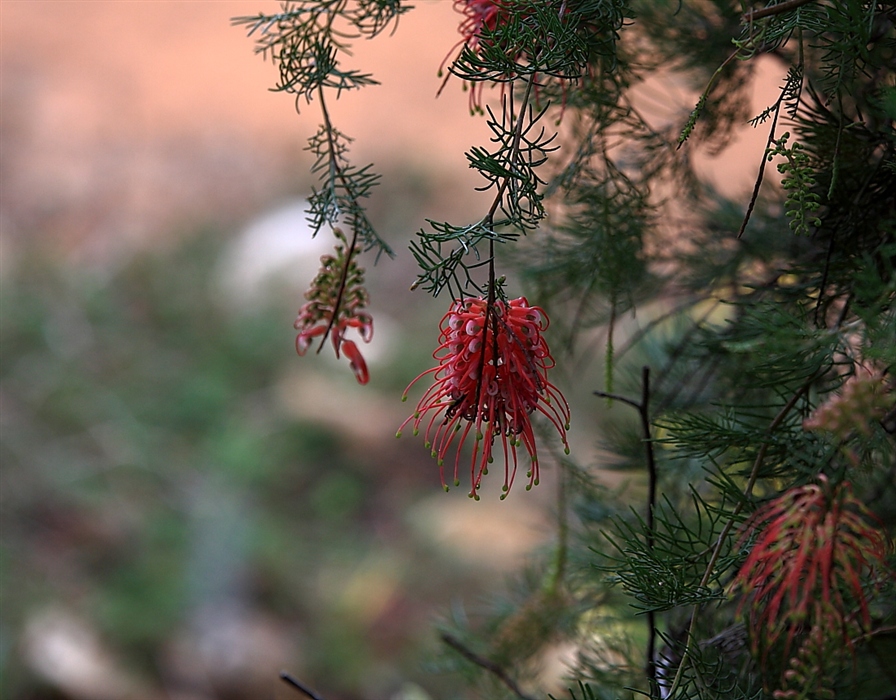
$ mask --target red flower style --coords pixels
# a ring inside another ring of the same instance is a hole
[[[458,48],[466,44],[474,53],[478,52],[483,29],[494,30],[505,20],[508,12],[507,3],[500,0],[454,0],[454,9],[464,16],[457,28],[462,38],[448,52],[439,68],[439,75],[443,74],[446,64]],[[470,112],[482,112],[482,92],[485,84],[481,82],[470,86]],[[440,93],[451,75],[447,73],[438,93]]]
[[[463,38],[462,42],[468,43],[472,49],[476,51],[483,26],[493,31],[497,26],[502,14],[507,12],[505,3],[500,0],[454,0],[454,9],[465,16],[458,29]]]
[[[349,246],[341,230],[334,228],[334,234],[343,243],[335,248],[337,254],[322,256],[320,270],[305,296],[308,301],[300,308],[293,327],[299,332],[296,338],[296,351],[301,356],[306,353],[314,338],[322,336],[321,350],[328,333],[332,341],[337,359],[344,352],[359,383],[366,384],[369,380],[369,373],[363,357],[355,342],[345,339],[345,334],[349,328],[356,328],[364,342],[370,342],[373,332],[372,316],[362,310],[368,304],[368,294],[363,285],[363,269],[359,267],[354,259],[355,246]]]
[[[536,443],[530,415],[537,410],[551,421],[559,433],[568,453],[566,434],[570,416],[568,404],[559,390],[548,381],[547,372],[555,364],[542,334],[549,324],[543,309],[529,305],[525,298],[489,303],[482,298],[467,298],[453,303],[441,322],[440,344],[433,354],[440,364],[416,377],[405,391],[404,400],[410,387],[426,375],[434,374],[434,382],[419,401],[415,413],[399,428],[398,435],[411,422],[417,435],[426,415],[431,414],[425,429],[426,444],[438,460],[443,486],[447,489],[443,467],[445,456],[457,438],[453,483],[459,484],[458,477],[461,447],[471,433],[475,436],[471,464],[471,497],[477,499],[482,477],[494,459],[494,443],[499,440],[504,453],[505,469],[502,499],[508,494],[517,470],[517,448],[522,446],[531,458],[527,490],[540,481]]]
[[[740,589],[744,596],[737,611],[748,608],[748,624],[755,654],[761,642],[764,656],[776,641],[784,637],[784,658],[788,659],[794,637],[800,633],[802,646],[809,643],[818,646],[817,634],[822,634],[829,654],[853,649],[852,639],[870,626],[869,603],[862,579],[876,569],[888,576],[895,575],[887,566],[888,540],[883,532],[872,524],[876,519],[854,495],[849,484],[844,483],[832,488],[823,476],[820,483],[792,488],[759,509],[747,522],[739,546],[756,532],[756,542],[733,582],[734,589]]]
[[[446,65],[458,57],[458,48],[465,45],[475,54],[479,54],[486,38],[482,36],[485,31],[492,32],[509,22],[514,12],[523,12],[528,14],[531,10],[521,6],[520,0],[454,0],[454,9],[464,16],[457,28],[462,38],[448,51],[439,68],[439,76],[443,75]],[[482,102],[482,95],[486,80],[478,80],[464,85],[470,92],[469,104],[471,113],[483,113]],[[501,46],[510,61],[519,61],[524,52],[523,47],[511,45]],[[562,77],[553,74],[563,82],[563,102],[565,106],[568,82],[575,76]],[[558,10],[562,16],[568,16],[570,12],[565,1],[559,4]],[[506,82],[515,76],[506,73],[501,81],[502,91],[506,86]],[[445,77],[437,93],[441,93],[450,77],[450,71]],[[536,82],[534,92],[537,104],[540,84]]]

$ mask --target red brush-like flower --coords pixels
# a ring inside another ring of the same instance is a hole
[[[417,435],[426,416],[430,415],[425,431],[425,439],[439,465],[443,485],[447,489],[443,468],[445,456],[456,439],[454,481],[457,486],[461,447],[471,433],[475,436],[471,464],[471,497],[477,499],[482,477],[493,461],[494,442],[499,441],[505,457],[505,474],[502,498],[509,492],[517,470],[517,448],[523,447],[531,458],[528,489],[539,481],[536,441],[531,422],[532,412],[539,411],[553,423],[568,451],[566,436],[570,417],[568,404],[559,390],[548,381],[547,371],[555,364],[542,334],[549,322],[543,310],[529,305],[525,298],[490,303],[480,298],[467,298],[454,302],[440,324],[440,344],[433,355],[440,364],[416,377],[405,391],[404,400],[410,387],[426,375],[434,374],[434,382],[418,403],[416,411],[400,428],[398,434],[411,422]]]
[[[748,521],[739,543],[743,544],[755,534],[757,540],[732,585],[744,594],[738,610],[748,609],[748,624],[755,654],[761,646],[764,659],[776,641],[784,639],[784,659],[789,659],[794,638],[799,635],[802,646],[819,647],[819,633],[830,654],[852,649],[854,635],[870,626],[869,601],[863,583],[874,570],[893,576],[886,563],[888,541],[883,531],[874,526],[875,518],[854,495],[848,482],[832,487],[822,475],[820,483],[793,488],[760,508]]]
[[[296,350],[300,356],[304,355],[316,337],[322,337],[321,346],[329,333],[337,358],[344,353],[359,383],[366,384],[370,379],[365,361],[354,341],[344,339],[348,328],[356,328],[364,341],[369,343],[373,333],[373,318],[362,310],[368,304],[368,294],[363,285],[363,269],[358,266],[354,258],[355,249],[354,245],[349,246],[341,230],[334,228],[334,234],[343,243],[335,248],[336,254],[321,257],[321,269],[305,295],[308,301],[300,308],[293,327],[299,332],[296,338]]]

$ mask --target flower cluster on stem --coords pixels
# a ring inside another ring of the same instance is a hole
[[[344,353],[359,383],[365,384],[370,380],[366,363],[355,342],[344,338],[348,328],[356,328],[364,342],[370,342],[373,332],[373,322],[370,314],[362,310],[367,306],[369,298],[363,283],[364,270],[356,264],[355,255],[357,251],[355,239],[350,245],[341,230],[337,228],[333,233],[343,244],[335,246],[335,255],[322,256],[320,270],[305,295],[307,301],[299,310],[294,326],[298,333],[296,339],[296,351],[302,357],[316,338],[322,338],[317,353],[321,350],[328,335],[331,339],[337,358]]]
[[[888,542],[883,531],[874,525],[876,519],[853,493],[849,482],[833,486],[821,475],[820,482],[792,488],[761,507],[747,522],[740,544],[755,537],[755,543],[732,584],[742,595],[739,611],[746,608],[754,655],[761,650],[763,660],[767,660],[770,649],[781,641],[784,660],[790,658],[794,641],[798,641],[798,650],[791,663],[791,676],[807,656],[835,658],[835,653],[853,649],[853,638],[870,628],[871,620],[866,583],[873,571],[893,576],[887,567]],[[817,669],[816,678],[824,677],[823,669]]]
[[[411,422],[416,435],[424,423],[425,439],[439,465],[443,486],[447,489],[443,467],[446,455],[453,446],[456,451],[453,474],[455,486],[459,484],[461,446],[473,435],[473,450],[470,464],[471,496],[477,499],[481,481],[493,461],[496,441],[504,454],[505,465],[502,498],[509,492],[517,471],[518,449],[523,448],[530,457],[527,489],[539,482],[538,456],[531,415],[538,410],[556,427],[568,454],[566,434],[570,417],[568,404],[559,390],[548,380],[547,371],[555,364],[543,335],[549,320],[541,308],[529,305],[524,297],[506,302],[472,297],[454,301],[440,324],[440,343],[433,355],[439,364],[415,378],[404,392],[403,401],[412,385],[427,375],[433,375],[433,383],[420,400],[414,413],[400,428],[398,434]]]
[[[829,397],[802,423],[805,430],[827,431],[841,440],[848,440],[853,434],[865,437],[870,437],[872,424],[881,420],[888,409],[892,409],[896,399],[893,385],[887,383],[884,372],[871,364],[856,364],[854,372],[844,383],[840,390]]]

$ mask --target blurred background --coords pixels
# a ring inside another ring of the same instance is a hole
[[[450,697],[455,681],[428,665],[438,646],[434,624],[453,605],[476,606],[479,597],[550,538],[550,486],[498,503],[496,492],[473,504],[462,487],[446,495],[422,440],[394,435],[412,407],[399,401],[405,385],[429,364],[445,302],[407,291],[416,274],[405,244],[426,216],[466,220],[478,202],[462,154],[479,137],[459,85],[435,99],[438,66],[456,39],[457,18],[449,2],[432,2],[403,17],[396,33],[356,49],[357,66],[371,70],[383,85],[343,97],[329,105],[338,128],[356,139],[353,163],[373,162],[385,179],[371,202],[371,219],[398,252],[396,260],[365,260],[375,322],[375,341],[365,350],[373,380],[363,388],[328,348],[318,356],[296,357],[292,321],[331,237],[309,237],[301,202],[311,186],[305,142],[320,122],[316,103],[296,114],[291,97],[269,91],[278,75],[230,18],[278,10],[274,2],[4,2],[0,5],[2,300],[0,547],[0,693],[5,699],[68,698],[75,700],[297,697],[276,678],[285,668],[328,698]]]
[[[332,352],[296,357],[291,323],[331,238],[311,238],[304,221],[303,198],[311,188],[305,141],[318,128],[318,108],[269,91],[278,75],[230,18],[278,10],[274,1],[67,2],[3,0],[0,4],[0,352],[0,694],[7,699],[123,700],[297,697],[276,678],[286,668],[329,700],[457,698],[463,681],[439,671],[435,625],[441,615],[473,615],[485,596],[553,541],[555,481],[547,458],[541,487],[498,502],[498,481],[486,482],[481,503],[470,502],[463,487],[445,494],[423,440],[393,435],[412,407],[399,401],[406,384],[429,365],[446,302],[408,291],[416,271],[406,243],[428,218],[463,222],[479,216],[487,205],[462,153],[487,139],[484,123],[469,117],[467,94],[451,83],[437,101],[438,67],[458,38],[451,1],[418,1],[393,34],[356,47],[355,62],[383,83],[329,104],[335,126],[356,140],[350,157],[357,166],[370,162],[385,177],[370,202],[370,218],[399,255],[366,265],[375,337],[365,352],[373,379],[363,388]],[[588,400],[594,368],[581,361],[555,379],[575,403]],[[580,463],[591,464],[596,453],[587,415],[574,420],[571,441]],[[719,187],[741,192],[751,184],[746,162],[743,177],[729,170]]]

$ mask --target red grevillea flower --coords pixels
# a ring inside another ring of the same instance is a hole
[[[404,400],[410,387],[424,376],[433,374],[434,382],[421,399],[414,414],[405,421],[398,433],[410,422],[416,435],[426,418],[425,439],[439,465],[443,485],[447,489],[443,467],[445,456],[456,440],[454,482],[457,486],[461,446],[472,433],[474,441],[470,468],[472,497],[477,499],[482,477],[492,462],[495,442],[499,442],[505,458],[505,474],[502,498],[509,492],[517,470],[517,449],[522,446],[531,458],[528,489],[539,481],[537,450],[531,415],[538,410],[557,428],[568,454],[566,435],[570,417],[568,404],[560,391],[547,380],[547,370],[555,365],[542,334],[549,322],[543,310],[529,305],[525,298],[490,303],[480,298],[468,298],[454,302],[440,324],[440,343],[433,355],[440,363],[414,379],[405,391]]]
[[[874,526],[875,518],[854,495],[848,482],[832,487],[823,476],[819,483],[792,488],[759,509],[747,522],[740,544],[755,535],[755,544],[734,580],[733,586],[744,594],[738,609],[748,608],[748,624],[755,654],[761,645],[764,657],[775,642],[784,638],[784,659],[788,659],[795,635],[801,636],[801,646],[808,641],[818,647],[818,639],[806,639],[822,633],[829,652],[852,650],[852,640],[861,630],[870,627],[869,603],[863,580],[876,570],[884,575],[894,576],[886,561],[889,543],[883,531]]]
[[[305,296],[308,301],[300,308],[293,327],[299,332],[296,338],[296,350],[300,356],[304,355],[315,338],[330,335],[337,358],[344,353],[359,383],[366,384],[369,380],[369,373],[363,357],[354,341],[344,339],[348,328],[356,328],[364,341],[369,343],[373,333],[373,318],[362,310],[368,304],[368,294],[363,285],[363,269],[358,266],[354,258],[355,247],[348,245],[344,234],[337,228],[333,232],[342,243],[335,248],[337,254],[322,256],[320,270]]]

